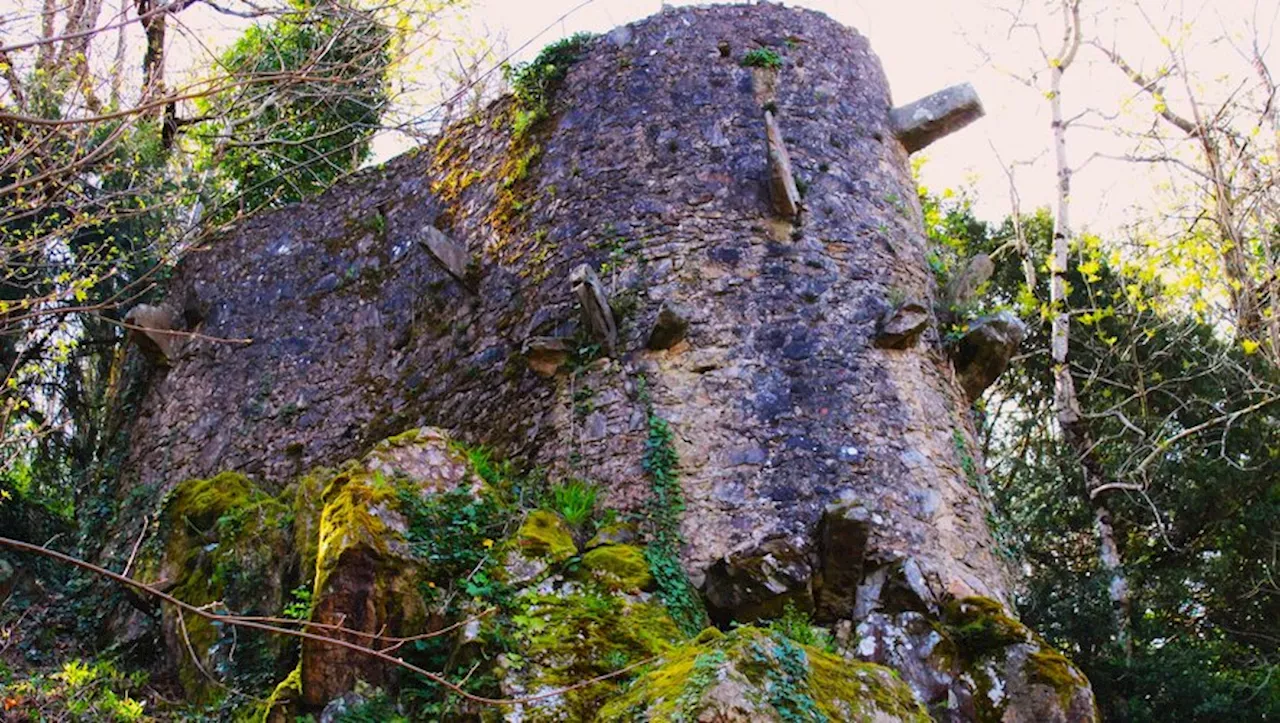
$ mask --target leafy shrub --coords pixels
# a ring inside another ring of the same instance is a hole
[[[145,715],[145,704],[129,695],[140,690],[148,682],[145,672],[123,673],[108,661],[92,662],[71,659],[57,672],[48,675],[38,674],[0,687],[0,699],[4,700],[5,709],[16,720],[86,720],[136,723],[153,719]]]

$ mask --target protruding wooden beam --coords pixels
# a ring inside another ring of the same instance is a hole
[[[794,218],[798,215],[800,207],[800,197],[794,178],[790,160],[779,128],[772,112],[767,109],[764,114],[766,129],[767,151],[770,191],[775,211],[786,218]]]
[[[964,127],[983,116],[985,112],[976,91],[970,83],[963,83],[942,90],[903,106],[891,110],[890,119],[894,134],[902,142],[909,154],[919,151],[935,141]]]
[[[616,352],[617,340],[617,328],[606,292],[596,273],[586,264],[581,264],[572,270],[570,279],[573,291],[581,307],[583,319],[593,339],[600,343],[606,352],[611,355]]]

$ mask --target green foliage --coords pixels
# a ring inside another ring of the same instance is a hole
[[[351,708],[341,713],[334,719],[334,723],[409,723],[410,719],[403,715],[391,698],[379,690],[376,694]]]
[[[78,720],[109,721],[115,723],[136,723],[155,720],[147,715],[139,695],[148,681],[144,672],[124,673],[109,661],[88,662],[75,659],[65,663],[59,671],[49,674],[42,673],[23,679],[6,682],[0,686],[0,701],[5,701],[4,712],[15,720]]]
[[[553,509],[561,515],[570,526],[581,529],[584,524],[590,519],[594,511],[598,495],[598,489],[595,485],[581,480],[573,479],[552,488],[550,501]]]
[[[1000,523],[1012,531],[1006,540],[1031,575],[1018,606],[1027,624],[1067,653],[1090,678],[1105,719],[1121,721],[1192,720],[1266,720],[1280,716],[1274,641],[1280,633],[1280,594],[1270,582],[1277,574],[1273,552],[1280,513],[1280,421],[1269,405],[1238,415],[1280,384],[1280,374],[1246,348],[1233,348],[1216,329],[1200,321],[1193,305],[1168,306],[1169,291],[1151,266],[1128,259],[1105,240],[1082,235],[1073,247],[1067,272],[1068,302],[1065,312],[1049,309],[1047,259],[1052,239],[1052,217],[1043,209],[1018,220],[1037,268],[1036,286],[1029,289],[1017,259],[1000,262],[974,314],[1002,307],[1015,309],[1029,325],[1019,360],[998,381],[992,395],[1002,401],[983,416],[988,476]],[[1131,655],[1120,648],[1108,593],[1109,578],[1098,561],[1093,512],[1076,457],[1067,450],[1054,424],[1050,324],[1055,313],[1068,313],[1077,393],[1093,444],[1091,453],[1106,481],[1143,484],[1143,492],[1106,495],[1129,584],[1132,603]],[[994,226],[975,219],[967,198],[924,195],[922,201],[936,266],[946,273],[963,258],[1017,246],[1013,218]],[[961,628],[981,640],[980,622]],[[1139,460],[1152,459],[1135,477]]]
[[[555,94],[566,77],[569,69],[582,56],[594,35],[590,33],[578,33],[548,45],[530,62],[513,65],[507,64],[502,65],[502,72],[519,106],[513,121],[514,132],[517,137],[525,136],[532,127],[550,114]]]
[[[475,498],[468,490],[452,490],[424,498],[416,489],[406,486],[399,489],[398,496],[409,522],[406,536],[415,555],[428,564],[433,578],[433,586],[422,591],[429,602],[451,597],[448,592],[459,584],[472,597],[488,597],[497,583],[493,573],[496,563],[491,552],[495,540],[504,537],[509,523],[509,514],[489,494]]]
[[[824,723],[830,719],[819,710],[817,703],[809,693],[808,676],[808,663],[804,650],[785,636],[771,636],[772,650],[766,650],[760,642],[753,642],[748,649],[750,657],[765,671],[770,703],[777,712],[783,723]]]
[[[742,67],[748,67],[770,69],[778,69],[782,67],[783,63],[781,56],[774,50],[767,48],[756,48],[745,53],[741,61]]]
[[[799,644],[819,648],[831,653],[835,653],[835,641],[826,629],[814,626],[810,615],[795,606],[794,602],[788,600],[781,615],[767,623],[767,629]]]
[[[495,554],[496,541],[507,538],[519,516],[509,501],[503,501],[502,492],[517,500],[524,496],[522,483],[514,477],[509,463],[494,461],[490,451],[474,447],[466,450],[471,467],[491,488],[477,498],[463,488],[425,497],[408,485],[399,488],[398,496],[409,523],[406,536],[415,555],[427,565],[430,577],[420,588],[421,595],[446,620],[459,620],[492,606],[504,611],[510,606],[512,590],[503,577],[499,555]],[[457,678],[466,690],[497,695],[496,680],[488,671],[456,670],[464,663],[455,656],[455,638],[442,636],[412,642],[407,657],[416,664]],[[416,720],[444,720],[457,711],[458,699],[431,682],[414,678],[404,684],[400,701]],[[497,617],[486,621],[475,644],[487,660],[506,651],[512,644],[507,631],[509,625]]]
[[[197,170],[213,171],[217,188],[215,220],[227,220],[238,214],[298,201],[329,186],[334,180],[358,167],[369,154],[369,142],[387,102],[385,76],[390,60],[388,49],[390,36],[372,14],[342,0],[301,0],[270,24],[251,27],[221,59],[220,66],[230,72],[235,82],[231,87],[196,102],[201,114],[216,118],[195,128]]]
[[[291,592],[292,599],[285,607],[282,613],[284,617],[296,620],[310,620],[313,604],[313,591],[310,583],[296,588]]]

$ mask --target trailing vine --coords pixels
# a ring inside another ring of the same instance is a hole
[[[767,651],[757,643],[753,643],[749,649],[752,658],[765,671],[770,704],[775,708],[784,723],[826,723],[829,719],[819,708],[816,702],[808,693],[808,682],[809,670],[807,658],[804,649],[783,635],[773,634],[772,638],[774,643],[772,651]]]
[[[637,386],[641,401],[645,404],[649,430],[642,465],[650,481],[651,494],[646,511],[650,540],[644,553],[658,588],[658,595],[684,634],[692,636],[705,627],[708,619],[700,596],[689,580],[680,560],[679,547],[681,540],[679,529],[681,515],[685,507],[678,476],[679,461],[669,423],[655,412],[648,393],[646,377],[639,376]]]

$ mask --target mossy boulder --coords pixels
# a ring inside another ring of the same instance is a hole
[[[561,562],[577,554],[577,548],[569,527],[559,515],[552,511],[539,509],[531,512],[519,529],[516,536],[519,548],[526,556],[546,558],[553,562]]]
[[[275,615],[280,611],[285,593],[297,578],[298,561],[292,546],[292,501],[266,494],[244,475],[226,471],[212,478],[187,480],[171,490],[158,517],[158,533],[139,560],[138,577],[189,604],[242,615]],[[162,632],[171,660],[176,661],[179,680],[190,699],[207,703],[223,690],[215,680],[243,684],[259,684],[277,677],[287,641],[252,630],[235,630],[165,605],[162,614]]]
[[[968,684],[972,692],[972,717],[981,722],[1022,723],[1049,721],[1068,723],[1090,723],[1099,719],[1092,691],[1086,678],[1073,663],[1014,617],[997,601],[981,597],[968,597],[947,602],[938,629],[946,638],[934,652],[938,666],[949,668],[958,680]]]
[[[603,723],[643,720],[682,721],[714,721],[718,723],[752,723],[768,721],[859,721],[928,723],[929,717],[908,686],[882,665],[852,661],[794,641],[779,633],[743,626],[723,635],[714,630],[667,654],[661,664],[636,680],[625,693],[607,703],[595,719]]]
[[[641,549],[633,545],[618,544],[602,546],[590,550],[582,556],[582,568],[585,573],[613,590],[635,592],[652,589],[654,581],[648,563]]]
[[[376,636],[410,636],[424,632],[435,622],[420,590],[431,578],[430,561],[418,558],[410,544],[404,504],[415,496],[424,499],[444,492],[463,490],[478,493],[484,485],[468,465],[466,458],[438,429],[415,430],[384,441],[358,461],[350,462],[334,473],[315,473],[325,480],[317,529],[312,620],[352,631],[339,636],[347,642],[379,648]],[[304,706],[315,708],[353,689],[358,680],[376,686],[395,686],[397,670],[355,650],[305,639],[301,657],[301,696]],[[299,487],[312,490],[319,483],[314,478]]]

